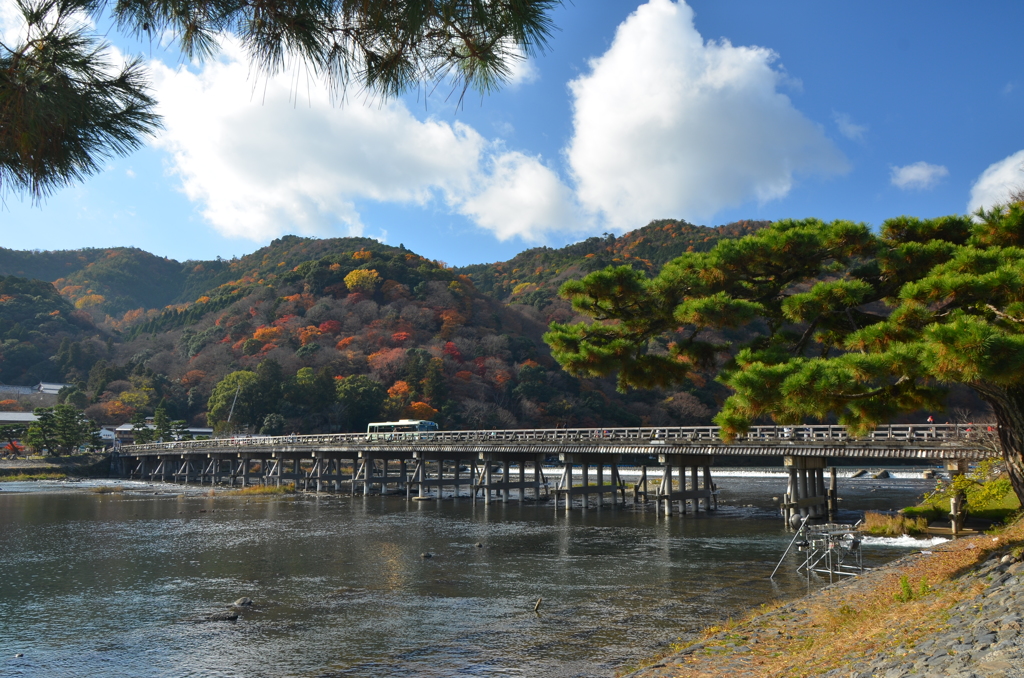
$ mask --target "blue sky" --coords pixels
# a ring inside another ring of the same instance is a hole
[[[1010,187],[1024,183],[1024,65],[1018,49],[1024,2],[905,2],[889,3],[693,1],[689,3],[579,0],[556,11],[557,30],[546,53],[525,63],[510,86],[484,98],[470,93],[459,108],[442,87],[425,100],[416,93],[384,105],[353,94],[343,106],[331,105],[322,86],[296,69],[275,78],[254,78],[239,51],[229,44],[213,62],[185,65],[174,51],[132,43],[112,31],[108,36],[119,50],[147,57],[167,127],[152,143],[80,185],[64,189],[38,207],[9,194],[0,212],[1,246],[18,249],[135,246],[179,260],[243,255],[287,232],[322,237],[363,234],[456,265],[503,260],[534,244],[558,246],[607,231],[624,232],[656,218],[678,218],[710,226],[740,219],[845,218],[877,225],[888,216],[956,214],[1001,200]]]

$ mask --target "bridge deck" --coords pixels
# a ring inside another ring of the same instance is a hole
[[[691,454],[896,459],[976,460],[999,455],[993,431],[987,426],[949,424],[929,425],[885,425],[862,437],[851,436],[845,427],[833,425],[757,426],[732,441],[725,442],[715,426],[443,431],[424,433],[369,434],[361,433],[290,436],[253,436],[121,446],[120,455],[135,457],[227,454],[252,458],[286,456],[353,456],[363,452],[410,458],[418,454],[531,454],[552,455],[568,453],[581,454],[638,455]]]

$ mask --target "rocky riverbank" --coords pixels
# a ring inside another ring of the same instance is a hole
[[[1024,519],[998,534],[964,538],[906,556],[885,566],[742,621],[707,630],[700,641],[631,674],[630,678],[668,678],[700,676],[826,676],[861,678],[913,676],[1014,678],[1024,676]]]

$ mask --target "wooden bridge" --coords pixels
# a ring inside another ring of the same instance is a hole
[[[670,516],[676,503],[684,514],[689,502],[693,510],[716,508],[718,491],[710,475],[715,456],[749,456],[782,457],[790,476],[789,489],[781,507],[787,518],[797,514],[818,517],[834,512],[836,485],[834,466],[827,490],[824,475],[828,459],[914,459],[945,462],[955,473],[969,462],[998,455],[994,432],[986,425],[885,425],[862,437],[851,436],[845,427],[832,425],[756,426],[729,442],[722,440],[718,426],[674,427],[490,430],[288,436],[252,436],[120,446],[116,456],[123,476],[141,479],[237,485],[295,483],[297,488],[316,491],[401,493],[422,500],[442,496],[446,487],[457,497],[466,489],[474,501],[481,496],[487,505],[494,499],[551,500],[569,510],[577,498],[587,507],[593,494],[600,505],[608,494],[613,505],[626,502],[627,488],[617,470],[623,459],[641,467],[640,479],[632,488],[633,501],[654,499]],[[559,479],[549,483],[543,466],[555,467]],[[660,483],[648,478],[648,466],[661,470]],[[596,484],[591,484],[591,469],[596,472]]]

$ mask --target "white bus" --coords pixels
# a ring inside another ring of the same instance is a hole
[[[429,438],[431,434],[439,430],[437,423],[432,421],[405,419],[393,422],[381,422],[368,424],[367,435],[368,440],[384,439],[388,440],[409,438],[418,439]]]

